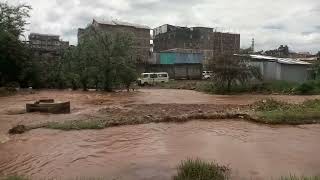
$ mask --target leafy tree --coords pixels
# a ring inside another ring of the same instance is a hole
[[[214,82],[217,87],[223,90],[226,89],[229,93],[231,90],[232,85],[236,85],[239,83],[243,84],[247,83],[254,78],[259,79],[261,79],[261,75],[259,69],[251,65],[250,64],[249,62],[245,60],[240,57],[232,56],[234,55],[223,54],[212,59],[210,66],[209,64],[210,69],[213,73],[213,78],[212,78]]]
[[[0,2],[0,28],[4,31],[8,32],[14,36],[17,37],[21,36],[22,34],[25,30],[25,25],[27,25],[27,23],[26,19],[30,17],[29,13],[32,7],[24,4],[22,4],[15,6],[11,6],[6,3]]]
[[[31,63],[29,62],[30,54],[27,48],[19,39],[25,29],[25,25],[27,24],[26,20],[29,16],[30,6],[25,5],[11,6],[6,3],[0,2],[0,86],[5,85],[10,82],[19,82],[21,86],[26,86],[26,81],[32,77],[32,71],[29,72],[25,70],[31,69],[30,68]]]
[[[122,33],[112,34],[106,33],[89,27],[87,33],[83,40],[79,44],[78,46],[68,51],[63,58],[63,70],[67,76],[68,84],[72,84],[74,89],[78,81],[80,83],[84,91],[91,87],[98,89],[101,88],[107,91],[111,91],[116,85],[122,83],[129,89],[132,82],[136,80],[136,75],[134,63],[132,60],[132,35]]]

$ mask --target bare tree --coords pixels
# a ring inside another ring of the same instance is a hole
[[[225,54],[214,57],[211,61],[211,62],[209,66],[210,70],[214,73],[212,79],[217,87],[223,90],[227,90],[229,92],[231,91],[231,87],[234,85],[241,84],[245,84],[249,82],[250,80],[255,79],[261,80],[261,74],[258,68],[250,64],[250,62],[242,57],[238,57],[233,55]]]

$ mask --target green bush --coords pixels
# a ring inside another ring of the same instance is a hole
[[[221,166],[213,162],[210,163],[208,162],[203,161],[199,159],[195,159],[195,160],[190,159],[185,161],[184,161],[178,166],[177,171],[177,175],[173,176],[173,180],[224,180],[229,179],[230,175],[230,170],[229,168],[225,166]]]
[[[296,93],[299,94],[319,94],[320,92],[320,81],[315,81],[315,80],[313,81],[308,81],[298,86],[297,87],[295,90]]]
[[[299,84],[291,82],[283,81],[269,81],[271,82],[266,82],[253,85],[252,84],[251,91],[258,92],[276,93],[282,93],[289,94],[293,92],[294,90]]]

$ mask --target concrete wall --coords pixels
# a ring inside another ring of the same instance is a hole
[[[202,64],[150,64],[146,66],[145,72],[167,72],[169,75],[170,79],[201,79],[202,77]]]

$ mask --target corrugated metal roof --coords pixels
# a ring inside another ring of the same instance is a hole
[[[93,20],[100,24],[113,25],[127,26],[132,27],[143,29],[151,29],[150,27],[143,25],[132,23],[126,22],[115,20],[107,20],[95,19]]]
[[[260,55],[250,55],[251,58],[258,59],[274,60],[277,60],[277,58],[275,57]]]
[[[311,63],[306,62],[302,61],[289,58],[279,58],[278,61],[279,63],[286,64],[293,64],[306,65],[310,65]]]
[[[256,59],[262,59],[270,61],[277,61],[279,63],[284,64],[288,64],[305,65],[310,65],[311,63],[306,62],[294,59],[288,58],[280,58],[268,56],[260,55],[250,55],[251,58]]]

